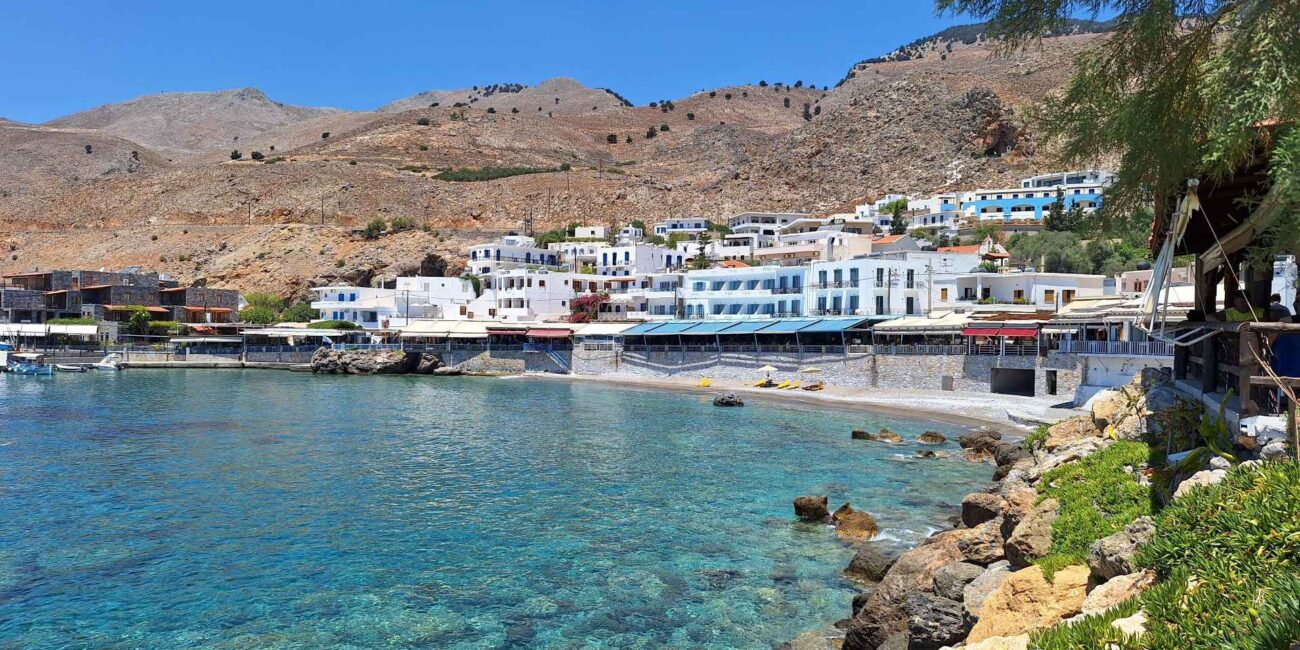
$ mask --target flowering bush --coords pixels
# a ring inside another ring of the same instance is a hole
[[[569,322],[574,323],[588,323],[597,319],[599,311],[601,305],[609,301],[609,293],[598,293],[578,297],[571,300]]]

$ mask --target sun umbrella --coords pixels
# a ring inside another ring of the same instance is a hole
[[[809,374],[821,372],[821,369],[816,367],[811,367],[800,370],[800,372]]]
[[[775,372],[779,369],[770,365],[766,365],[759,368],[758,371],[770,374],[770,373]]]

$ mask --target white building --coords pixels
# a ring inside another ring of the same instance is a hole
[[[604,240],[607,236],[607,229],[602,226],[583,226],[575,228],[573,237],[576,239],[599,239]]]
[[[607,289],[606,278],[593,275],[541,269],[517,268],[499,271],[483,279],[483,293],[469,306],[466,317],[473,319],[486,319],[507,322],[529,322],[564,319],[570,315],[572,298],[597,292]]]
[[[581,272],[586,266],[595,267],[599,252],[608,246],[603,242],[564,241],[547,244],[547,250],[558,254],[560,265],[571,272]]]
[[[638,242],[645,238],[643,229],[631,225],[627,225],[622,228],[617,235],[616,242],[621,245],[626,245]]]
[[[806,301],[809,316],[830,316],[847,315],[872,316],[920,315],[926,310],[932,280],[927,271],[927,262],[923,260],[910,260],[901,254],[893,257],[867,257],[841,261],[819,262],[811,264]]]
[[[607,276],[625,276],[639,274],[658,273],[683,266],[688,255],[680,250],[645,244],[633,244],[621,246],[605,247],[598,250],[595,262],[596,275]]]
[[[1054,310],[1073,301],[1076,297],[1095,297],[1104,295],[1106,276],[1078,274],[1033,272],[1015,272],[1011,273],[976,273],[958,276],[956,282],[957,302],[972,304],[1028,305],[1038,309]]]
[[[652,226],[654,235],[665,238],[675,234],[692,238],[709,229],[709,222],[700,216],[690,218],[675,218],[656,223]]]
[[[661,320],[674,318],[677,314],[677,301],[683,277],[682,273],[657,273],[610,279],[609,301],[601,306],[598,318],[602,320]]]
[[[488,275],[500,269],[511,269],[531,266],[561,269],[561,260],[558,252],[538,247],[533,238],[519,235],[510,235],[501,238],[499,241],[470,247],[468,265],[471,272],[477,275]]]
[[[762,266],[764,267],[720,268],[687,272],[682,280],[682,292],[683,314],[685,318],[767,317],[798,316],[804,314],[804,282],[807,270],[804,266]]]
[[[350,321],[368,329],[385,329],[406,326],[410,320],[421,318],[455,318],[463,316],[468,306],[476,298],[472,283],[462,278],[430,277],[415,276],[397,278],[394,288],[339,286],[318,287],[310,290],[317,294],[317,299],[311,302],[311,307],[319,312],[321,320],[339,320]]]

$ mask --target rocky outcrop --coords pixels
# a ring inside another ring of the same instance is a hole
[[[809,495],[797,497],[793,503],[796,516],[801,520],[808,522],[825,522],[830,520],[830,514],[828,508],[828,496],[813,496]]]
[[[1129,384],[1101,392],[1091,400],[1091,417],[1096,428],[1105,434],[1120,439],[1154,442],[1164,438],[1164,426],[1160,418],[1152,416],[1159,412],[1175,408],[1181,400],[1173,387],[1171,373],[1166,369],[1145,368],[1138,372]]]
[[[1010,563],[1004,560],[989,565],[980,575],[975,578],[963,588],[962,599],[965,615],[973,622],[978,620],[983,603],[992,592],[999,588],[1006,576],[1010,574]]]
[[[311,362],[312,372],[318,374],[344,374],[359,375],[404,374],[418,369],[421,365],[430,366],[440,365],[442,361],[433,355],[423,355],[397,350],[337,350],[322,348],[313,355]],[[425,356],[433,357],[426,361]]]
[[[887,428],[881,428],[878,433],[873,433],[864,430],[856,429],[851,432],[851,437],[854,439],[868,440],[880,442],[895,443],[901,443],[903,440],[899,434],[893,432]]]
[[[1048,428],[1048,434],[1043,443],[1043,450],[1053,451],[1063,446],[1088,438],[1097,438],[1103,436],[1103,431],[1097,426],[1093,417],[1086,415],[1081,415],[1061,421]]]
[[[921,434],[917,439],[921,444],[942,444],[946,442],[946,437],[941,433],[933,431],[928,431]]]
[[[745,406],[743,401],[735,392],[730,392],[722,395],[715,396],[712,402],[713,405],[719,407],[736,407]]]
[[[957,439],[966,458],[973,461],[992,461],[997,447],[1001,442],[1002,433],[989,429],[983,428],[974,432],[962,435]]]
[[[934,539],[901,555],[850,622],[847,629],[843,646],[844,650],[873,650],[907,628],[908,617],[902,606],[911,594],[933,591],[934,574],[944,566],[963,558],[953,539]]]
[[[1003,522],[998,518],[983,523],[972,528],[957,529],[940,533],[936,536],[949,536],[955,541],[965,560],[982,565],[986,565],[1004,558],[1005,552],[1006,540],[1001,531]]]
[[[1098,614],[1115,607],[1130,599],[1139,595],[1155,582],[1155,574],[1149,570],[1115,577],[1091,590],[1080,607],[1082,615]]]
[[[964,591],[967,585],[985,573],[986,569],[979,565],[968,562],[954,562],[943,567],[934,574],[934,593],[941,597],[960,602],[964,600]]]
[[[977,642],[994,636],[1013,636],[1048,627],[1080,612],[1085,599],[1089,573],[1087,567],[1076,565],[1058,570],[1049,583],[1040,566],[1032,566],[1012,573],[985,599],[979,612],[979,619],[966,639],[970,642]]]
[[[1155,527],[1151,517],[1143,516],[1130,523],[1125,529],[1097,541],[1092,545],[1087,562],[1093,576],[1104,581],[1123,575],[1130,574],[1137,570],[1135,559],[1140,548],[1152,540],[1155,534]]]
[[[871,582],[878,582],[882,580],[889,570],[897,560],[897,555],[885,552],[873,544],[864,544],[857,549],[845,572],[848,576]]]
[[[981,493],[972,493],[963,498],[961,515],[962,523],[968,527],[973,527],[1002,515],[1007,505],[1005,500],[997,494]]]
[[[965,650],[1028,650],[1029,635],[1024,634],[1007,637],[990,637],[978,642],[969,643],[961,647]]]
[[[904,604],[903,609],[907,616],[908,650],[935,650],[960,640],[966,636],[969,628],[964,616],[961,603],[953,600],[929,593],[917,593],[908,597]]]
[[[1005,544],[1006,558],[1015,566],[1026,566],[1035,559],[1043,557],[1049,552],[1052,542],[1052,526],[1058,515],[1059,503],[1056,499],[1048,498],[1035,506],[1014,529]]]
[[[1173,495],[1173,499],[1178,499],[1195,489],[1216,484],[1224,480],[1227,475],[1227,471],[1222,469],[1207,469],[1196,473],[1185,479],[1179,484]]]

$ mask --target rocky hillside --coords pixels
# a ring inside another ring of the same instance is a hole
[[[164,93],[106,105],[50,121],[48,127],[91,129],[139,143],[166,156],[180,158],[197,155],[216,149],[227,149],[241,146],[241,139],[308,119],[337,112],[336,109],[294,106],[272,101],[260,90],[253,87],[213,92]]]
[[[26,132],[28,155],[0,148],[0,169],[11,170],[26,191],[0,193],[0,235],[17,247],[0,260],[0,273],[59,265],[141,264],[187,278],[217,276],[242,288],[299,290],[313,280],[341,272],[365,278],[376,264],[418,265],[425,251],[359,239],[352,231],[374,218],[406,218],[428,229],[422,242],[454,263],[462,245],[519,229],[526,216],[540,229],[577,221],[606,224],[695,214],[718,220],[744,210],[833,212],[887,192],[919,192],[987,186],[1056,167],[1054,155],[1023,121],[1026,110],[1070,77],[1073,57],[1098,42],[1096,33],[1045,39],[1041,47],[1011,58],[999,58],[984,41],[943,47],[943,55],[861,64],[833,91],[768,83],[720,88],[646,106],[629,106],[614,93],[558,78],[530,87],[501,84],[462,91],[430,91],[366,113],[283,106],[252,90],[155,96],[89,111]],[[439,178],[445,169],[524,168],[531,173],[476,183]],[[223,255],[200,255],[212,243],[197,226],[233,229]],[[115,167],[85,154],[71,133],[110,139],[90,145],[115,157]],[[137,237],[155,228],[167,228],[169,247]],[[321,250],[326,241],[347,254],[302,254]]]

